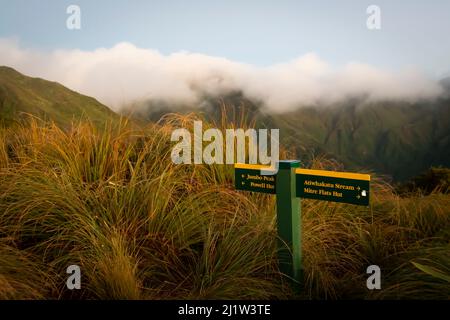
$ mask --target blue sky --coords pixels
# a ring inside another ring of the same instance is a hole
[[[160,1],[118,0],[114,1],[0,0],[0,38],[18,38],[22,47],[49,51],[60,48],[90,50],[102,47],[109,48],[120,42],[130,42],[138,47],[155,49],[165,55],[182,50],[226,58],[231,60],[261,66],[288,61],[312,51],[330,64],[339,66],[351,61],[363,62],[378,67],[393,69],[414,66],[436,77],[450,71],[450,0],[420,1],[390,1],[372,0],[309,1],[221,0]],[[80,5],[82,16],[82,30],[68,30],[66,26],[66,7],[71,4]],[[367,8],[371,3],[381,7],[381,30],[370,30],[366,28]]]

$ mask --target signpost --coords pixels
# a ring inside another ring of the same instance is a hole
[[[276,194],[278,241],[278,258],[280,271],[293,281],[294,290],[298,291],[303,272],[302,263],[301,226],[301,211],[300,198],[306,198],[368,206],[369,202],[370,175],[364,174],[304,169],[299,168],[300,164],[299,160],[286,160],[278,162],[278,173],[268,166],[248,164],[235,164],[235,189],[240,190]],[[266,170],[265,175],[261,174],[261,170]]]

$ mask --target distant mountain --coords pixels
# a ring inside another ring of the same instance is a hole
[[[445,166],[450,167],[450,99],[443,99],[433,103],[420,103],[414,104],[389,102],[366,105],[349,102],[344,105],[325,108],[304,108],[294,112],[278,115],[271,115],[272,126],[280,128],[282,143],[289,146],[294,145],[300,153],[312,153],[316,154],[326,153],[335,157],[351,169],[372,169],[377,172],[390,175],[396,180],[405,180],[422,172],[433,166]]]
[[[0,124],[5,125],[9,125],[20,120],[25,118],[27,114],[32,114],[44,120],[51,120],[62,126],[68,126],[72,121],[85,117],[96,123],[104,123],[106,120],[118,118],[117,114],[93,98],[82,95],[67,88],[58,83],[36,78],[26,76],[9,67],[0,66]]]
[[[388,102],[368,104],[357,99],[329,107],[304,107],[292,112],[278,114],[268,113],[256,102],[248,100],[240,92],[220,97],[205,97],[200,110],[210,117],[216,119],[220,117],[220,105],[223,100],[226,105],[245,105],[247,117],[255,119],[258,127],[279,128],[282,147],[296,150],[298,158],[307,163],[311,157],[324,154],[343,163],[347,170],[373,170],[378,173],[389,175],[396,181],[402,181],[417,175],[431,167],[440,165],[450,167],[450,98],[443,98],[433,102],[408,103]],[[139,119],[156,120],[163,114],[171,111],[184,112],[199,110],[198,108],[183,106],[169,106],[163,103],[147,102],[133,108]]]

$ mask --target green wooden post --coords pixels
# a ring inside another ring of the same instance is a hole
[[[279,161],[279,170],[277,175],[276,190],[277,219],[278,235],[278,251],[279,267],[281,272],[290,278],[293,282],[294,289],[298,292],[300,286],[302,274],[302,258],[301,235],[301,213],[300,200],[296,195],[296,185],[295,168],[300,167],[300,162],[296,160]]]

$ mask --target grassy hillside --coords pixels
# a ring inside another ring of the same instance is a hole
[[[276,268],[275,196],[236,191],[233,187],[233,167],[220,165],[174,165],[170,159],[171,148],[170,135],[173,129],[191,125],[196,116],[171,115],[158,125],[153,124],[139,131],[126,128],[99,130],[90,123],[80,123],[64,131],[56,126],[41,127],[35,122],[28,126],[0,130],[0,298],[25,298],[160,299],[184,298],[247,299],[288,298],[441,299],[450,299],[450,196],[436,190],[427,195],[415,194],[402,198],[395,194],[391,187],[374,175],[370,207],[364,207],[309,200],[302,200],[303,243],[305,274],[300,295],[295,295],[286,284]],[[382,290],[369,291],[366,287],[366,267],[372,264],[380,266],[382,274]],[[67,265],[79,264],[82,274],[81,290],[69,291],[65,286]],[[311,167],[332,169],[337,167],[337,163],[316,159]],[[245,124],[221,118],[222,128]]]
[[[81,299],[195,299],[199,298],[250,299],[286,298],[319,299],[355,298],[372,299],[450,299],[450,195],[441,168],[419,178],[401,196],[377,175],[373,175],[370,207],[363,207],[302,199],[303,244],[305,275],[300,295],[293,293],[277,269],[275,203],[274,196],[235,191],[232,165],[174,165],[169,157],[173,146],[169,136],[175,128],[190,127],[199,114],[173,114],[139,129],[124,122],[108,120],[117,116],[94,99],[80,95],[57,84],[24,76],[8,68],[0,68],[1,121],[0,132],[0,299]],[[246,111],[205,109],[214,123],[204,120],[204,127],[280,127],[284,145],[303,155],[328,151],[352,166],[374,167],[411,174],[422,164],[448,161],[448,101],[441,101],[438,106],[368,106],[364,110],[353,105],[331,110],[307,108],[285,115],[266,115],[255,105]],[[66,267],[73,264],[80,265],[82,274],[82,290],[69,291],[66,287]],[[366,288],[366,267],[372,264],[380,266],[382,273],[382,290],[371,291]],[[343,166],[338,162],[310,156],[309,167],[334,170]],[[25,112],[55,122],[46,124],[34,119],[24,123]],[[437,181],[440,187],[422,188],[427,181]],[[295,157],[283,151],[283,158]]]
[[[83,117],[99,124],[103,123],[109,119],[119,118],[114,112],[94,99],[70,90],[58,83],[45,80],[38,78],[32,78],[24,75],[8,67],[0,66],[0,125],[10,125],[18,122],[25,118],[30,114],[44,120],[51,120],[62,126],[66,127],[74,120],[78,120]]]

